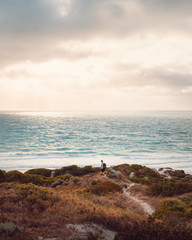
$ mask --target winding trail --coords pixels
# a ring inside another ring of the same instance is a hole
[[[132,194],[128,191],[133,185],[134,187],[135,183],[130,183],[128,187],[123,189],[123,194],[124,194],[130,199],[131,199],[136,202],[140,204],[140,205],[143,209],[146,214],[148,215],[152,215],[154,213],[154,209],[152,209],[152,208],[148,203],[143,201],[136,197],[131,195]]]
[[[123,186],[125,183],[127,186],[128,187],[123,187],[123,194],[128,198],[139,204],[143,209],[146,215],[152,215],[155,211],[148,203],[140,199],[135,196],[131,195],[131,192],[130,194],[129,189],[135,185],[137,184],[133,183],[129,183],[129,185],[127,182],[119,181],[119,183]],[[107,179],[109,178],[105,175],[101,177],[103,177],[103,178]]]

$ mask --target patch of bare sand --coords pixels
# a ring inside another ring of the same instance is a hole
[[[66,224],[66,227],[71,230],[71,235],[65,240],[75,240],[73,239],[80,240],[84,240],[88,239],[88,234],[92,235],[93,239],[104,240],[111,240],[115,239],[116,233],[115,231],[112,231],[105,228],[100,225],[91,223],[85,223],[83,224]]]

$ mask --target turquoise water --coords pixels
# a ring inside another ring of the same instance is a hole
[[[39,167],[56,168],[71,164],[99,166],[101,158],[109,165],[116,165],[122,163],[137,164],[141,164],[156,168],[163,167],[171,167],[177,169],[183,169],[187,172],[192,173],[192,112],[137,112],[125,113],[121,112],[111,113],[103,113],[59,112],[0,112],[0,168],[7,170],[17,169],[23,171],[27,169]]]

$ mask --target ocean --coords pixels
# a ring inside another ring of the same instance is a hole
[[[96,166],[100,166],[101,158],[109,166],[125,163],[130,164],[139,164],[154,168],[169,167],[176,169],[182,169],[187,173],[192,173],[192,111],[161,111],[157,112],[153,111],[139,111],[137,112],[35,112],[0,112],[0,168],[7,171],[12,170],[18,170],[24,172],[29,169],[34,168],[48,168],[52,169],[74,164],[81,166],[89,165]]]

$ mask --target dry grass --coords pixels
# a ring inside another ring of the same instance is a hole
[[[52,214],[58,215],[62,221],[75,222],[79,222],[90,221],[95,223],[102,224],[110,228],[121,228],[126,224],[130,223],[134,220],[142,219],[142,217],[135,213],[129,210],[125,209],[125,205],[122,207],[121,201],[117,200],[117,197],[114,201],[114,196],[109,194],[107,197],[103,196],[98,196],[87,194],[79,194],[68,189],[64,187],[58,188],[59,194],[62,200],[54,205],[51,209],[50,207],[49,210]],[[119,202],[119,207],[118,205]]]
[[[67,237],[68,231],[65,227],[65,224],[70,223],[77,223],[90,222],[103,225],[110,229],[119,231],[120,230],[131,226],[134,221],[140,221],[144,219],[142,216],[126,208],[126,201],[122,201],[122,195],[119,193],[114,195],[109,193],[107,196],[100,196],[84,193],[85,194],[80,194],[64,186],[60,186],[55,189],[38,187],[31,184],[19,184],[12,186],[5,184],[1,186],[0,203],[0,220],[6,222],[11,222],[24,228],[24,232],[16,234],[9,239],[20,239],[21,234],[25,240],[36,240],[40,236],[48,237],[63,236]]]

